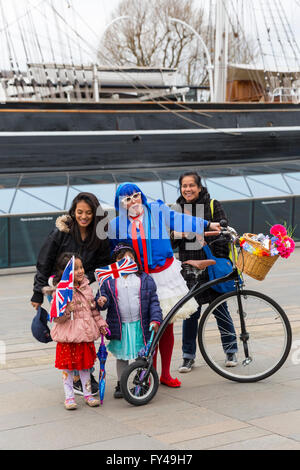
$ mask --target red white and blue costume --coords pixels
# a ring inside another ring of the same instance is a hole
[[[170,310],[188,291],[186,284],[180,273],[182,264],[174,257],[169,235],[170,231],[198,233],[202,235],[209,222],[202,219],[173,211],[161,200],[149,203],[146,197],[137,185],[130,183],[122,183],[117,190],[115,200],[115,208],[120,215],[111,221],[109,229],[109,237],[112,251],[117,244],[123,242],[133,246],[143,270],[151,275],[157,285],[157,293],[164,317]],[[162,373],[161,382],[171,386],[178,386],[171,377],[169,370],[174,341],[173,330],[173,325],[169,325],[160,342],[160,350],[162,358]],[[137,192],[141,193],[143,212],[137,217],[130,217],[126,209],[122,206],[121,201],[124,197],[129,196]],[[176,314],[176,319],[188,317],[197,310],[197,303],[193,298]]]

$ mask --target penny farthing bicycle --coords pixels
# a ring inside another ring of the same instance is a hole
[[[140,357],[128,366],[123,372],[120,383],[124,398],[131,404],[137,406],[144,405],[150,402],[156,394],[159,386],[159,377],[153,366],[153,356],[156,348],[169,322],[185,303],[196,295],[217,284],[232,280],[235,286],[234,291],[221,295],[206,308],[200,320],[198,330],[198,344],[204,359],[211,369],[226,379],[243,383],[247,383],[259,381],[269,377],[281,368],[287,358],[291,348],[292,338],[291,328],[287,315],[283,310],[274,300],[263,293],[245,289],[234,260],[232,272],[225,276],[202,284],[198,282],[193,287],[170,311],[160,326],[156,335]],[[221,236],[231,244],[232,252],[235,246],[239,245],[239,238],[235,230],[230,227],[223,226],[221,230]],[[211,260],[193,261],[185,262],[199,268],[199,273],[216,262]],[[234,352],[237,361],[234,368],[226,366],[225,357],[228,352]]]

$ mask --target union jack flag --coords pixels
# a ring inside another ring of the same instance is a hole
[[[130,274],[134,273],[138,271],[138,267],[135,261],[129,257],[126,257],[121,260],[102,268],[96,269],[95,273],[99,286],[100,290],[104,281],[108,279],[115,279],[120,277],[123,275]]]
[[[60,282],[58,283],[56,291],[54,295],[49,316],[49,320],[51,321],[55,318],[60,317],[64,315],[67,304],[72,301],[73,297],[73,287],[74,271],[74,267],[75,261],[73,256],[68,263],[62,275]]]

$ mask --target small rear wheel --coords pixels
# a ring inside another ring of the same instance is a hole
[[[150,402],[157,392],[159,384],[158,374],[152,365],[148,378],[144,381],[144,377],[147,371],[148,367],[147,361],[140,359],[138,359],[127,367],[123,372],[120,381],[121,390],[126,401],[135,406],[145,405]]]

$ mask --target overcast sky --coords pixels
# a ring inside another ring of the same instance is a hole
[[[9,63],[9,54],[17,56],[21,67],[22,61],[26,62],[26,53],[28,61],[40,61],[41,54],[45,60],[51,61],[51,54],[56,54],[56,62],[64,62],[72,45],[74,62],[80,59],[86,63],[95,61],[97,47],[105,27],[109,23],[113,10],[121,0],[0,0],[0,67],[3,68],[5,64]],[[287,63],[283,56],[288,56],[291,63],[296,64],[295,56],[297,51],[300,65],[300,0],[244,0],[244,18],[243,23],[250,33],[256,35],[253,21],[253,6],[257,15],[261,37],[261,43],[266,53],[266,62],[269,55],[274,52],[277,57],[278,64]],[[272,23],[272,15],[276,16],[279,1],[284,7],[289,21],[289,25],[277,17],[272,30],[274,40],[271,45],[267,32],[266,22]],[[195,0],[195,2],[205,6],[211,0]],[[51,6],[51,2],[58,13],[55,20]],[[53,33],[58,23],[61,30],[61,34]],[[278,38],[279,33],[285,49],[285,54],[283,54],[283,48]],[[34,30],[38,33],[39,41],[35,40]],[[225,0],[229,6],[236,0]],[[286,32],[287,30],[291,43],[288,44]],[[69,28],[63,21],[73,26]],[[52,39],[52,47],[49,40],[50,35]],[[252,14],[248,12],[252,6]],[[272,6],[272,10],[268,9],[268,6]],[[78,32],[77,37],[74,31]]]

